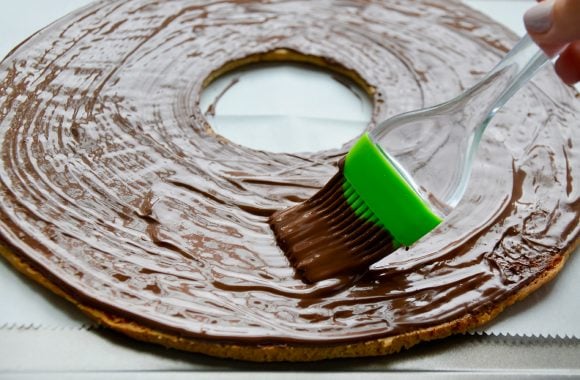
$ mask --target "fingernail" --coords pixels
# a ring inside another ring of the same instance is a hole
[[[551,29],[552,25],[552,18],[553,0],[546,0],[536,5],[532,8],[527,11],[524,15],[524,23],[527,29],[531,33],[538,34],[542,34],[547,32]]]

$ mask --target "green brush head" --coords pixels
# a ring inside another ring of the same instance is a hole
[[[387,230],[398,243],[407,246],[411,245],[436,227],[443,220],[431,208],[427,202],[418,194],[393,165],[371,139],[366,132],[350,150],[345,159],[344,170],[345,183],[343,187],[345,197],[352,208],[359,217],[379,225]]]

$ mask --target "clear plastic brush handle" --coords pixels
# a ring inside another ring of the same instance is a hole
[[[526,34],[514,47],[487,75],[471,88],[452,100],[433,107],[398,115],[381,123],[369,133],[374,143],[381,147],[387,156],[419,194],[432,205],[435,211],[442,216],[447,215],[462,198],[468,183],[473,158],[484,130],[498,110],[523,86],[527,83],[542,66],[550,60]]]

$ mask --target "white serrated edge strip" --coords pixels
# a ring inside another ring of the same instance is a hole
[[[37,330],[48,331],[80,330],[87,330],[85,331],[93,330],[101,328],[101,326],[94,324],[85,324],[64,326],[62,325],[46,325],[30,323],[25,324],[19,323],[5,323],[0,326],[0,331],[14,331],[18,330],[27,331],[33,331]]]

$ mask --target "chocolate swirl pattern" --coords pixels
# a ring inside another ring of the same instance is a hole
[[[199,94],[211,74],[230,62],[282,49],[353,70],[374,89],[374,121],[411,109],[442,102],[470,85],[493,65],[515,40],[504,29],[458,3],[445,1],[245,1],[235,2],[131,0],[98,2],[58,21],[17,47],[0,65],[0,234],[7,245],[23,260],[82,303],[163,331],[211,341],[240,343],[330,344],[368,340],[438,325],[470,313],[490,309],[557,264],[578,240],[579,191],[575,172],[580,168],[578,104],[571,89],[561,85],[549,68],[510,102],[494,121],[482,143],[465,200],[441,227],[407,251],[399,251],[379,262],[358,283],[346,284],[337,279],[306,285],[297,278],[272,235],[267,220],[273,212],[309,198],[333,176],[338,161],[347,149],[290,155],[255,151],[232,143],[213,133],[198,106]],[[420,161],[444,149],[445,136],[424,135],[413,149]]]

